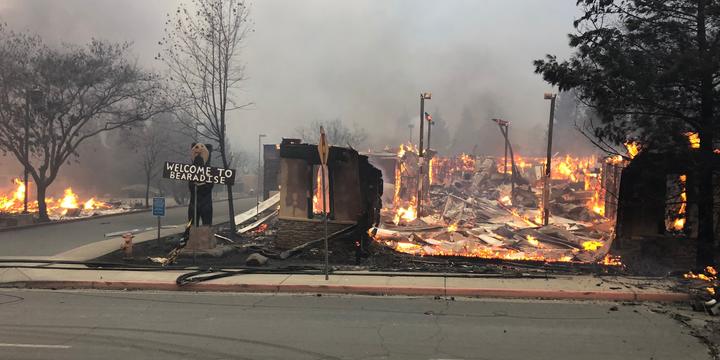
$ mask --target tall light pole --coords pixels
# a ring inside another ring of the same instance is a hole
[[[266,134],[258,134],[258,155],[257,176],[256,199],[256,220],[258,219],[259,215],[260,192],[261,165],[262,143],[262,138],[266,137]]]
[[[551,173],[552,141],[553,133],[554,111],[555,106],[556,94],[550,93],[544,93],[544,100],[550,100],[550,111],[548,129],[548,138],[547,153],[543,194],[543,225],[545,226],[549,224],[549,217],[550,213],[549,208],[550,183]]]
[[[425,92],[420,94],[420,124],[419,151],[420,163],[419,172],[418,193],[417,200],[418,198],[417,213],[420,217],[422,213],[422,196],[424,179],[423,160],[424,153],[423,150],[423,144],[424,122],[425,122],[424,115],[425,115],[424,106],[425,100],[431,100],[431,92]]]

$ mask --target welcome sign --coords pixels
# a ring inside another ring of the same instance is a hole
[[[201,183],[208,183],[228,185],[234,185],[235,175],[235,170],[206,166],[201,166],[189,164],[178,163],[166,161],[163,170],[163,178]]]

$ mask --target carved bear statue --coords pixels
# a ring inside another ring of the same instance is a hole
[[[209,183],[201,183],[189,182],[190,198],[190,202],[188,210],[188,220],[192,222],[195,226],[199,226],[199,220],[202,220],[202,225],[212,225],[213,210],[212,199],[212,192],[213,184]],[[193,143],[191,146],[191,159],[193,164],[199,166],[209,166],[211,157],[212,145],[199,143]],[[196,195],[197,197],[197,213],[198,219],[194,219]]]

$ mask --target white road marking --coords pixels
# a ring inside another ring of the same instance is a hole
[[[67,349],[71,348],[71,346],[65,345],[58,345],[36,344],[28,344],[6,343],[0,343],[0,347],[8,347],[29,348],[41,348],[62,349]]]

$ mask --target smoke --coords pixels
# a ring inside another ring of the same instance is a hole
[[[541,153],[545,135],[540,129],[547,123],[549,105],[542,93],[553,90],[533,72],[532,61],[548,53],[569,54],[566,34],[572,31],[572,22],[577,13],[573,1],[526,0],[522,1],[486,1],[380,0],[355,1],[314,0],[263,0],[251,4],[254,29],[243,48],[248,80],[236,94],[240,102],[252,101],[255,105],[250,109],[231,114],[230,140],[234,147],[254,152],[258,132],[268,134],[267,142],[279,142],[282,137],[293,137],[293,130],[318,120],[341,119],[346,125],[359,124],[369,135],[364,148],[397,144],[409,138],[408,123],[415,123],[415,141],[419,130],[419,93],[430,90],[434,96],[426,104],[426,111],[439,110],[448,130],[450,144],[432,144],[452,152],[471,152],[476,145],[479,152],[496,152],[503,146],[499,131],[488,120],[494,117],[509,119],[514,143],[526,153]],[[162,64],[154,60],[166,15],[175,11],[177,0],[63,0],[4,0],[0,6],[0,17],[14,29],[36,31],[49,42],[83,43],[93,38],[133,42],[138,62],[160,71]]]

